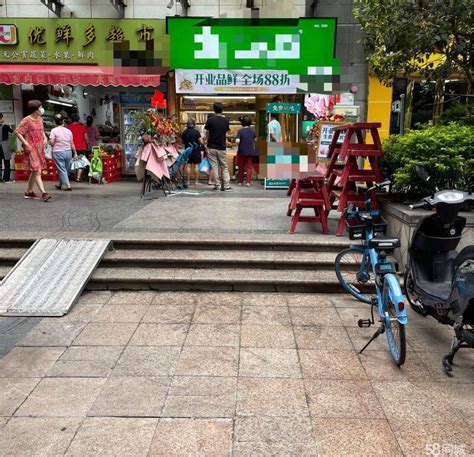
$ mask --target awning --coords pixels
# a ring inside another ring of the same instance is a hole
[[[92,86],[124,86],[147,87],[157,87],[160,83],[160,74],[165,73],[167,69],[163,69],[153,68],[154,73],[147,74],[148,69],[133,67],[111,67],[72,65],[20,65],[0,64],[0,83],[7,84],[38,84],[49,85],[62,84]]]

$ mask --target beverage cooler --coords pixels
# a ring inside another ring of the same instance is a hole
[[[135,175],[135,164],[138,151],[142,143],[142,141],[138,134],[130,131],[130,126],[131,126],[138,122],[130,115],[134,111],[139,111],[144,112],[147,108],[143,106],[121,105],[121,131],[123,136],[122,145],[123,145],[122,170],[123,175]]]

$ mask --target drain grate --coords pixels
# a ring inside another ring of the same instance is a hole
[[[62,316],[68,312],[80,294],[102,258],[111,244],[111,240],[77,240],[55,239],[40,239],[34,244],[7,275],[0,284],[0,315],[7,316]]]

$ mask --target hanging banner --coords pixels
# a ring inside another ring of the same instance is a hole
[[[272,71],[266,70],[262,71],[248,70],[184,70],[178,69],[176,72],[176,92],[185,94],[232,93],[253,94],[257,93],[282,94],[293,94],[297,92],[297,87],[300,78],[296,75],[290,75],[285,71]]]

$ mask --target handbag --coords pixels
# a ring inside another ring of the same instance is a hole
[[[206,156],[201,162],[199,166],[199,172],[209,175],[211,170],[211,165],[209,160]]]

